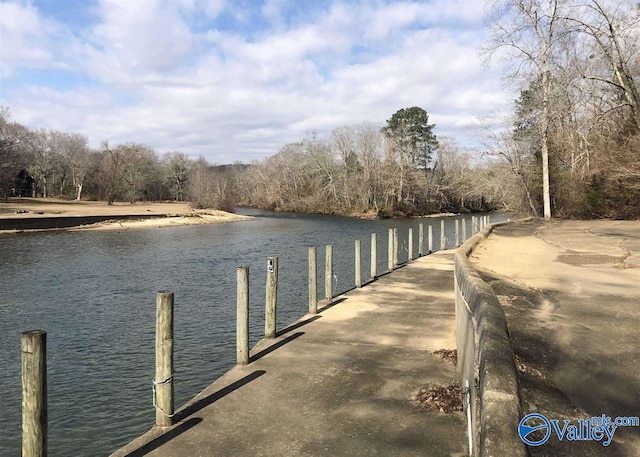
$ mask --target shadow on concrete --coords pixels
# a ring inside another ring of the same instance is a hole
[[[297,332],[281,340],[262,350],[251,356],[250,355],[249,362],[251,363],[256,361],[272,352],[294,340],[305,334],[302,332]]]
[[[318,312],[320,313],[333,307],[343,302],[348,299],[347,297],[343,297],[338,299],[333,300],[327,304],[322,306],[321,309],[319,306]],[[324,299],[322,302],[326,302]]]
[[[213,393],[201,399],[181,410],[177,412],[174,418],[178,422],[182,420],[231,393],[243,386],[265,374],[267,372],[263,370],[256,370],[248,375]]]
[[[173,428],[167,432],[156,438],[139,448],[127,454],[125,457],[141,457],[150,453],[193,427],[203,421],[201,418],[191,418]]]
[[[316,315],[309,318],[295,323],[288,326],[281,330],[276,332],[276,337],[279,337],[308,324],[317,320],[321,318],[323,316],[317,315]]]

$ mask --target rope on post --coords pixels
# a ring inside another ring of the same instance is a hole
[[[173,381],[173,374],[167,378],[161,381],[156,381],[155,378],[152,381],[152,389],[153,397],[152,402],[155,409],[167,417],[173,418],[176,413],[171,414],[167,414],[157,403],[156,394],[156,385],[162,385],[167,384]]]

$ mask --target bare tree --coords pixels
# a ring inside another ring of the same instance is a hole
[[[9,109],[5,107],[0,107],[0,192],[7,202],[15,183],[16,177],[21,170],[27,167],[28,161],[26,155],[25,144],[29,133],[27,129],[21,125],[11,121]]]
[[[640,131],[640,94],[634,76],[633,65],[637,67],[640,62],[637,55],[640,38],[640,9],[630,1],[586,0],[584,2],[574,5],[565,19],[575,25],[575,30],[594,44],[584,50],[588,52],[586,62],[596,62],[600,59],[607,65],[603,67],[592,65],[583,69],[582,77],[602,84],[617,91],[620,95],[609,109],[611,111],[626,107],[630,113],[627,120],[633,127],[635,131]],[[605,67],[608,71],[602,72]]]
[[[564,14],[561,9],[565,3],[560,0],[502,0],[495,3],[491,20],[491,41],[487,49],[490,55],[500,49],[506,49],[508,58],[514,69],[510,77],[524,76],[527,81],[532,79],[531,70],[536,77],[540,77],[542,98],[540,120],[539,124],[543,187],[543,212],[545,219],[551,218],[551,200],[549,174],[549,128],[551,120],[550,97],[552,90],[552,69],[558,62],[557,50],[559,41],[565,39],[570,35],[562,18]]]
[[[176,152],[169,152],[164,155],[163,163],[167,181],[171,190],[173,199],[177,201],[183,201],[186,197],[189,171],[192,165],[191,161],[184,153]]]

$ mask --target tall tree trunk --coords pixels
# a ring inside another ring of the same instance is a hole
[[[543,204],[544,208],[543,213],[546,220],[551,219],[550,189],[549,174],[549,154],[548,147],[549,125],[549,107],[550,83],[549,73],[545,65],[543,68],[542,79],[543,100],[541,126],[541,147],[542,163],[543,185]]]

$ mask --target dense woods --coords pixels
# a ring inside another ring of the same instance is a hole
[[[397,110],[385,123],[342,126],[325,135],[312,134],[286,146],[269,158],[249,164],[215,166],[180,152],[158,153],[145,145],[132,143],[112,145],[105,141],[98,150],[89,148],[86,136],[40,129],[32,130],[12,121],[9,108],[0,108],[0,197],[19,195],[58,196],[73,199],[101,199],[109,201],[166,200],[190,200],[194,206],[231,210],[238,204],[278,210],[373,216],[414,215],[450,211],[461,212],[499,209],[526,212],[539,217],[640,217],[640,93],[637,82],[640,77],[640,7],[631,1],[585,0],[570,2],[555,0],[495,0],[489,16],[491,33],[484,52],[488,60],[499,59],[508,65],[505,80],[520,91],[506,128],[484,131],[483,146],[472,150],[458,146],[453,139],[438,137],[425,109],[417,106]]]

